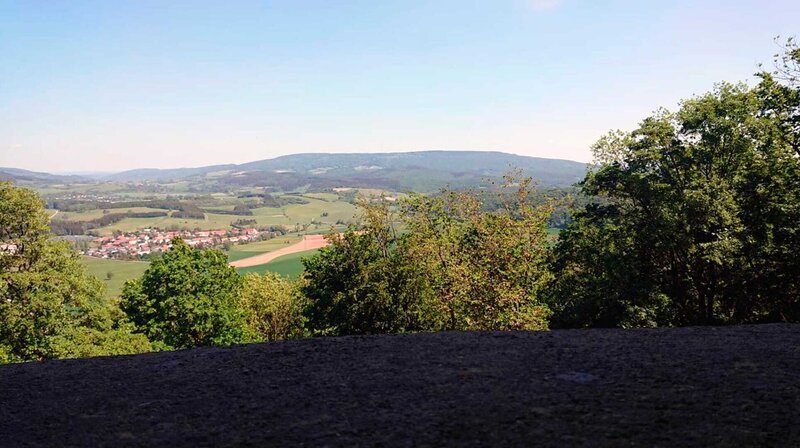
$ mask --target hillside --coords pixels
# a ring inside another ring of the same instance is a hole
[[[85,177],[74,175],[57,175],[48,173],[31,171],[22,169],[6,167],[0,167],[0,181],[11,181],[21,183],[33,182],[48,183],[64,183],[85,182],[89,180]]]
[[[138,169],[109,175],[106,179],[112,181],[168,181],[187,180],[206,185],[271,186],[287,189],[305,185],[316,187],[327,187],[350,186],[387,189],[403,191],[410,190],[424,192],[438,189],[448,184],[455,187],[478,185],[488,177],[497,177],[508,171],[511,167],[518,168],[536,179],[544,186],[568,186],[582,179],[586,170],[586,164],[572,161],[521,156],[499,152],[477,151],[420,151],[422,152],[343,154],[296,154],[237,165],[222,165],[194,168],[166,169]]]
[[[241,446],[307,445],[352,446],[472,445],[477,446],[797,446],[800,442],[800,355],[800,325],[776,325],[645,330],[579,330],[536,333],[450,333],[330,338],[119,357],[0,366],[0,432],[9,446]]]

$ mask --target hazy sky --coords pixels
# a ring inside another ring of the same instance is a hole
[[[0,166],[62,172],[238,163],[298,152],[361,152],[436,149],[498,150],[526,155],[589,160],[589,144],[610,128],[629,129],[658,106],[674,107],[680,99],[709,90],[717,80],[753,80],[758,62],[771,63],[775,35],[800,35],[800,1],[618,1],[528,0],[446,1],[376,0],[354,1],[112,1],[0,0]]]

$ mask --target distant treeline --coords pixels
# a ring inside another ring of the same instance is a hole
[[[150,208],[158,208],[166,210],[175,210],[172,214],[172,218],[191,219],[205,219],[205,212],[199,207],[192,202],[173,200],[160,200],[122,201],[118,202],[106,201],[95,201],[75,200],[69,199],[67,200],[54,200],[47,203],[48,207],[66,212],[80,212],[90,210],[109,210],[125,208],[127,209],[139,207]],[[135,218],[146,218],[150,216],[132,216],[129,211],[128,217]],[[155,216],[165,216],[166,214],[153,215]],[[118,222],[126,216],[117,219]],[[113,213],[110,215],[116,215],[119,213]],[[116,222],[111,220],[109,224]],[[147,213],[157,213],[155,212],[144,212]],[[105,219],[108,215],[101,219]],[[86,223],[97,220],[93,220]]]
[[[214,209],[206,208],[205,211],[209,213],[230,215],[249,216],[253,215],[253,213],[248,205],[242,204],[238,204],[232,209],[234,210]]]
[[[258,200],[254,202],[249,202],[245,205],[250,208],[271,207],[276,208],[293,204],[304,204],[309,203],[309,201],[295,196],[282,196],[276,197],[268,193],[248,193],[239,195],[238,198],[245,199],[257,198]]]
[[[74,221],[53,219],[50,223],[51,230],[57,235],[61,236],[66,235],[85,235],[91,230],[98,228],[105,227],[120,221],[126,218],[144,218],[163,217],[169,214],[166,212],[160,212],[153,211],[149,212],[108,213],[98,218],[85,221]]]
[[[139,207],[153,208],[171,210],[178,210],[186,202],[172,199],[160,200],[155,199],[149,200],[123,201],[102,201],[78,199],[55,199],[47,201],[47,207],[66,212],[80,212],[99,209],[127,209]]]

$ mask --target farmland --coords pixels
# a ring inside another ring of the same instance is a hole
[[[205,231],[210,230],[234,230],[236,225],[275,231],[267,233],[278,236],[271,239],[245,244],[226,245],[226,252],[231,262],[278,250],[301,241],[304,234],[325,233],[334,228],[342,229],[348,224],[355,222],[356,208],[352,202],[358,190],[352,189],[312,191],[302,188],[290,193],[275,192],[267,194],[264,189],[246,188],[225,192],[212,192],[192,191],[182,182],[163,182],[144,184],[108,182],[92,184],[52,185],[39,190],[48,206],[47,211],[53,221],[53,228],[64,229],[68,232],[81,231],[95,237],[128,234],[148,229]],[[126,255],[127,261],[83,256],[81,260],[89,272],[106,284],[106,296],[114,297],[119,295],[126,280],[140,277],[149,265],[146,259]],[[316,252],[311,251],[283,256],[267,264],[240,269],[239,273],[274,271],[287,276],[297,276],[302,270],[301,258]],[[85,252],[96,251],[97,242],[85,240],[81,250]],[[383,191],[368,189],[362,193],[380,195]],[[55,226],[57,220],[63,225]]]
[[[249,244],[233,246],[231,249],[227,251],[229,261],[235,261],[255,256],[264,253],[270,252],[296,243],[301,241],[301,237],[297,235],[287,235],[287,236],[275,238],[270,240],[263,241]]]
[[[120,294],[125,281],[140,277],[150,264],[143,261],[131,261],[113,260],[84,256],[80,259],[87,268],[89,273],[102,281],[106,286],[106,297],[115,297]],[[244,268],[236,269],[242,275],[252,272],[260,273],[269,272],[276,272],[284,276],[297,277],[303,270],[301,258],[313,255],[318,250],[311,250],[282,256],[266,264]],[[302,237],[297,235],[288,235],[284,237],[249,244],[233,246],[227,253],[230,260],[235,261],[280,249],[300,241]],[[112,273],[109,279],[108,273]]]
[[[179,200],[168,200],[153,198],[144,200],[107,202],[84,200],[86,210],[51,210],[54,221],[67,222],[98,222],[90,227],[92,233],[101,236],[111,235],[114,231],[131,232],[146,228],[215,230],[231,228],[235,221],[242,219],[249,220],[254,227],[283,227],[290,231],[328,231],[333,226],[353,222],[356,211],[356,206],[333,193],[316,193],[303,195],[280,195],[274,200],[279,206],[261,206],[257,203],[231,195],[220,195],[195,197]],[[192,207],[195,212],[190,216],[179,211],[178,207]],[[112,214],[120,216],[111,224],[101,220]],[[131,203],[153,206],[125,206]],[[235,212],[237,206],[243,208],[244,212]],[[156,216],[139,216],[149,214]]]
[[[89,273],[102,281],[106,286],[106,297],[115,297],[120,294],[124,285],[125,281],[140,277],[147,268],[150,263],[138,261],[129,261],[111,260],[84,256],[80,259],[86,267]],[[112,277],[107,277],[110,272]]]
[[[303,272],[304,268],[302,264],[302,259],[308,257],[312,256],[319,252],[318,248],[310,251],[299,252],[282,256],[268,263],[263,265],[241,268],[236,269],[240,274],[255,273],[262,274],[265,272],[274,272],[284,276],[293,278],[298,276]]]

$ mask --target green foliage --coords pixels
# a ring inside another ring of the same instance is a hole
[[[241,268],[237,268],[237,272],[241,275],[252,273],[261,274],[269,272],[273,272],[285,277],[293,279],[298,279],[305,270],[303,259],[314,255],[318,253],[318,248],[313,250],[305,251],[284,255],[273,260],[266,264]]]
[[[142,332],[153,341],[175,348],[183,348],[207,345],[227,345],[247,341],[245,317],[238,304],[242,279],[229,264],[225,254],[217,250],[194,250],[179,238],[175,238],[170,251],[153,261],[140,279],[127,282],[123,290],[121,307],[135,325],[138,332]]]
[[[298,294],[296,283],[277,274],[268,272],[262,275],[254,274],[249,274],[244,277],[244,283],[241,294],[241,301],[240,305],[246,314],[248,328],[256,341],[274,341],[301,337],[305,335],[305,319],[303,315],[304,303],[304,298]]]
[[[134,326],[127,320],[127,316],[121,311],[116,301],[91,304],[82,316],[79,325],[73,326],[54,338],[53,343],[55,357],[62,358],[81,358],[85,357],[134,354],[152,351],[152,345],[145,335],[134,333]]]
[[[130,353],[149,350],[149,343],[132,336],[125,325],[124,319],[116,319],[114,324],[104,324],[101,315],[114,312],[111,308],[101,312],[103,286],[100,281],[88,274],[66,242],[51,242],[45,211],[39,198],[29,190],[14,187],[7,183],[0,183],[0,362],[39,360],[63,356],[67,353],[109,354],[123,352]],[[107,330],[112,327],[116,332],[111,341],[101,338],[76,338],[76,334]]]
[[[540,291],[550,278],[546,265],[547,245],[546,223],[552,210],[550,205],[535,206],[530,202],[533,196],[531,179],[508,175],[495,196],[501,205],[498,211],[491,213],[481,212],[482,197],[476,193],[451,191],[434,197],[429,197],[415,194],[402,204],[404,222],[408,230],[400,247],[400,254],[420,267],[446,316],[446,328],[465,330],[533,330],[546,329],[549,310],[539,300]]]
[[[392,210],[387,202],[360,201],[365,226],[359,231],[350,230],[343,235],[330,235],[332,245],[321,250],[319,255],[305,261],[306,269],[303,292],[310,300],[308,311],[309,323],[317,334],[359,334],[447,329],[474,330],[547,329],[548,310],[537,297],[549,277],[546,268],[547,237],[545,225],[551,210],[549,206],[535,207],[530,203],[530,179],[521,180],[513,194],[503,191],[517,181],[507,177],[504,189],[498,193],[502,207],[497,212],[481,212],[482,200],[478,193],[446,191],[435,197],[412,195],[400,204],[404,235],[398,236],[394,230]]]
[[[778,82],[770,73],[760,73],[762,81],[753,89],[743,85],[720,84],[713,92],[685,101],[677,114],[662,111],[644,120],[631,135],[613,134],[596,144],[600,166],[581,183],[584,194],[605,197],[606,203],[586,205],[561,237],[554,251],[552,266],[555,277],[548,299],[555,312],[555,326],[616,326],[671,325],[748,322],[800,319],[800,282],[796,273],[800,271],[796,255],[800,247],[800,92],[796,84]]]
[[[374,334],[429,330],[436,329],[435,312],[430,312],[430,293],[419,281],[420,276],[414,267],[396,251],[389,249],[394,240],[390,239],[386,227],[370,226],[358,233],[350,229],[342,235],[330,234],[331,245],[321,249],[317,255],[303,260],[305,266],[304,281],[301,290],[310,302],[307,312],[309,325],[313,332],[318,335]]]

